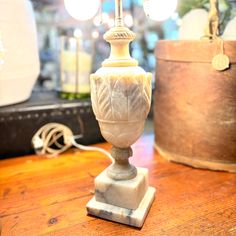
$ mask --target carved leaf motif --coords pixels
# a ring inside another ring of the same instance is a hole
[[[128,106],[127,108],[128,100],[127,87],[128,85],[126,77],[122,76],[116,76],[118,77],[114,80],[114,84],[112,90],[112,95],[111,100],[112,108],[113,120],[120,121],[127,121],[128,119]]]
[[[130,83],[128,89],[129,97],[128,102],[129,116],[129,120],[141,120],[142,115],[141,112],[142,106],[141,108],[142,102],[142,84],[140,80],[140,76],[133,76],[132,79],[132,83]]]
[[[110,91],[109,80],[105,80],[107,79],[104,77],[98,77],[100,78],[96,80],[96,85],[97,101],[98,109],[99,113],[98,118],[106,120],[111,120],[112,118],[111,106],[110,97]]]
[[[124,75],[116,75],[116,76],[109,74],[105,76],[91,75],[91,88],[92,92],[91,96],[93,105],[93,109],[97,117],[98,118],[103,120],[118,121],[136,121],[146,119],[150,108],[151,92],[151,80],[150,75],[142,74],[135,75],[128,73]]]
[[[91,74],[90,77],[91,91],[91,95],[92,107],[94,112],[97,117],[98,114],[98,110],[97,99],[96,84],[95,80],[97,76],[95,74]]]
[[[148,75],[143,76],[143,81],[144,79],[143,86],[144,84],[143,93],[143,112],[144,118],[146,118],[149,112],[151,103],[152,84],[151,83],[152,74],[150,73],[146,74]]]

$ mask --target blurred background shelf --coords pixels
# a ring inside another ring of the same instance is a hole
[[[57,94],[57,92],[42,91],[40,92],[34,92],[29,101],[19,104],[0,108],[0,125],[1,129],[0,136],[0,158],[12,157],[16,156],[29,154],[34,152],[31,142],[32,137],[37,131],[40,128],[45,124],[55,122],[63,124],[67,126],[72,130],[74,135],[82,135],[82,138],[78,139],[77,141],[82,144],[90,144],[99,142],[103,140],[96,120],[92,110],[90,99],[76,100],[69,101],[71,100],[60,99]]]

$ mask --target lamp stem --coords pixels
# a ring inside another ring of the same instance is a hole
[[[122,27],[124,26],[123,17],[123,11],[122,0],[115,0],[115,5],[116,3],[115,7],[116,11],[115,9],[115,26],[118,27]]]

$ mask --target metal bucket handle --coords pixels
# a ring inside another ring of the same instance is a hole
[[[205,36],[209,38],[210,39],[214,39],[219,37],[220,33],[220,18],[219,5],[219,1],[217,0],[210,0],[210,7],[208,17],[208,22],[207,26],[205,30]]]

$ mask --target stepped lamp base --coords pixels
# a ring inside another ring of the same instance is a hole
[[[97,216],[97,217],[120,223],[132,226],[141,228],[143,225],[150,208],[154,199],[155,195],[155,188],[151,187],[148,187],[148,189],[138,208],[134,210],[126,208],[119,207],[105,203],[97,201],[96,201],[95,197],[92,198],[87,205],[87,211],[89,215]]]
[[[128,180],[120,180],[118,181],[110,178],[107,174],[107,170],[103,171],[95,180],[95,196],[88,202],[87,207],[86,205],[88,214],[112,221],[125,224],[136,227],[142,227],[151,206],[154,199],[156,190],[152,187],[148,187],[148,170],[143,168],[137,168],[137,175],[135,178]]]

